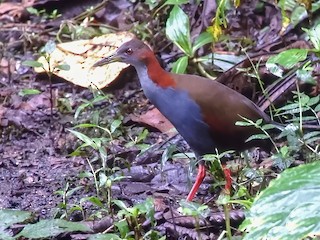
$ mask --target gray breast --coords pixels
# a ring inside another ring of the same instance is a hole
[[[201,155],[214,152],[215,145],[211,135],[209,127],[203,120],[200,107],[189,95],[186,91],[169,87],[164,88],[157,85],[148,77],[146,69],[141,69],[138,74],[143,90],[145,94],[152,104],[154,104],[165,117],[171,122],[193,150],[199,155]]]

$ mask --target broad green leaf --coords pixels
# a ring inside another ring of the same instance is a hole
[[[42,92],[36,89],[23,89],[19,91],[18,95],[20,96],[35,95],[40,93]]]
[[[122,220],[115,222],[114,226],[115,225],[116,226],[120,233],[121,237],[122,237],[126,239],[128,238],[125,238],[128,233],[130,232],[130,230],[127,222],[126,219],[122,219]]]
[[[5,231],[5,229],[0,226],[0,239],[11,240],[15,240],[16,238],[10,236],[9,231]]]
[[[291,14],[290,20],[292,25],[293,25],[293,27],[300,23],[307,15],[307,11],[306,11],[305,7],[301,6],[298,6],[294,8]]]
[[[274,64],[278,64],[287,69],[290,69],[295,66],[295,64],[306,59],[308,52],[308,50],[306,49],[289,49],[269,58],[266,64],[266,67],[269,69],[275,66],[274,65]]]
[[[309,31],[309,29],[302,28],[308,35],[310,39],[313,44],[314,48],[318,51],[320,51],[320,24],[319,24],[313,28],[312,27]]]
[[[37,61],[31,60],[25,60],[27,61],[23,61],[22,64],[22,65],[36,68],[41,67],[43,67],[43,64]]]
[[[185,14],[181,8],[176,5],[175,5],[171,11],[168,19],[166,23],[166,34],[170,40],[176,44],[184,53],[190,57],[192,57],[191,40],[190,36],[190,32],[189,17]]]
[[[180,57],[177,61],[173,63],[172,70],[172,72],[179,74],[181,74],[185,73],[186,69],[188,65],[188,56],[182,56],[184,57]]]
[[[5,228],[6,228],[12,225],[12,224],[21,223],[30,218],[31,217],[31,213],[26,211],[13,210],[9,209],[1,209],[0,212],[0,228],[4,227]]]
[[[320,99],[320,95],[318,95],[318,96],[310,98],[307,104],[308,106],[312,106],[318,103],[319,103]]]
[[[203,46],[209,43],[212,43],[213,42],[213,38],[212,34],[211,34],[208,32],[204,32],[200,34],[195,40],[192,48],[193,52],[193,54],[194,54],[196,50],[197,50]]]
[[[23,229],[16,237],[22,237],[33,239],[44,238],[53,237],[65,232],[73,232],[77,231],[86,232],[90,232],[91,230],[90,228],[85,225],[81,223],[70,222],[60,219],[52,219],[50,220],[42,220],[39,222],[34,224],[30,224],[26,225]]]
[[[95,234],[89,235],[91,236],[87,239],[90,240],[119,240],[123,239],[118,236],[119,235],[113,234],[105,234],[97,233],[99,234]]]
[[[245,240],[258,239],[277,239],[286,240],[307,238],[308,235],[317,234],[320,230],[320,162],[318,161],[286,170],[270,183],[269,187],[262,191],[254,201],[251,209],[246,215],[246,219],[240,227],[242,231],[246,231]]]

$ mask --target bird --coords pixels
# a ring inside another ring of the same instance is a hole
[[[246,97],[234,90],[216,81],[196,75],[171,73],[162,68],[155,54],[147,44],[136,38],[124,43],[111,55],[103,58],[95,63],[92,67],[97,67],[114,62],[122,62],[132,65],[136,71],[144,93],[149,100],[173,125],[194,152],[199,160],[203,155],[215,153],[215,149],[224,150],[233,150],[242,151],[252,147],[267,144],[265,140],[261,140],[245,141],[252,135],[261,133],[260,130],[253,126],[240,126],[236,125],[236,121],[243,121],[243,117],[255,121],[261,119],[266,123],[272,123],[271,118],[267,114],[260,110],[256,104]],[[206,175],[206,168],[203,161],[199,161],[198,173],[195,181],[187,197],[187,201],[193,200],[202,182]],[[230,188],[230,171],[224,171],[227,183]]]

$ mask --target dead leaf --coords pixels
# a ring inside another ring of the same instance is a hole
[[[18,18],[19,19],[26,8],[33,6],[34,2],[34,0],[25,0],[20,3],[16,2],[9,2],[1,3],[0,6],[0,19],[5,17],[5,15],[9,15],[14,18]]]
[[[100,67],[92,68],[93,64],[105,57],[110,55],[122,44],[134,38],[133,34],[126,32],[122,32],[120,33],[103,35],[89,40],[80,40],[66,43],[58,44],[56,48],[50,56],[51,66],[55,66],[63,64],[66,64],[70,66],[70,71],[62,70],[55,68],[54,74],[77,85],[84,87],[90,87],[88,86],[96,87],[100,89],[106,87],[118,77],[122,70],[130,66],[127,64],[116,62]],[[48,71],[48,64],[43,56],[37,60],[43,64],[44,68]],[[42,68],[36,68],[35,71],[39,73],[45,72]]]
[[[157,129],[163,133],[167,134],[169,136],[174,136],[176,133],[174,126],[163,116],[157,108],[153,108],[153,109],[148,111],[142,115],[138,116],[132,114],[130,115],[130,119],[135,122],[142,123],[148,125]]]

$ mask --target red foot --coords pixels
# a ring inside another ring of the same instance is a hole
[[[206,169],[204,165],[203,164],[199,164],[197,178],[196,176],[196,180],[193,186],[188,195],[186,200],[188,201],[192,201],[199,188],[199,187],[201,184],[206,175]]]

